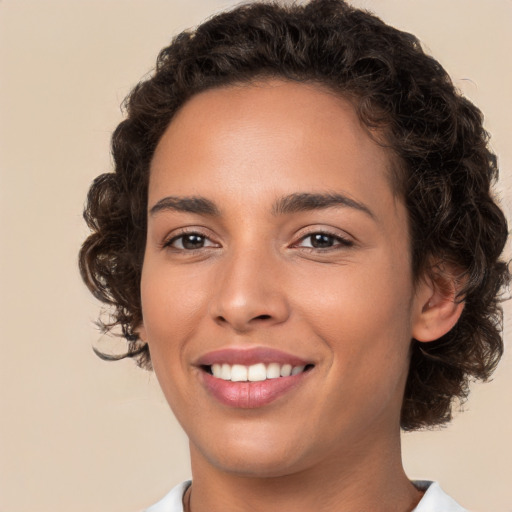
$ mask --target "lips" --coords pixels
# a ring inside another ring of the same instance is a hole
[[[252,349],[224,349],[212,352],[201,357],[196,364],[201,370],[200,380],[210,394],[224,405],[241,408],[255,408],[264,406],[272,402],[299,385],[314,366],[314,364],[296,356],[273,349],[267,348],[254,348]]]

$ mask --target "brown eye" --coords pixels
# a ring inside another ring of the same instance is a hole
[[[204,237],[200,235],[193,234],[189,234],[191,235],[184,235],[182,238],[182,244],[185,249],[195,249],[202,248],[204,245],[205,241],[205,237]]]
[[[353,245],[353,242],[342,237],[328,233],[322,232],[318,232],[316,233],[312,233],[302,238],[299,244],[296,244],[300,247],[316,249],[327,249],[339,247],[349,247]]]
[[[171,239],[171,240],[165,245],[174,249],[183,250],[195,250],[204,248],[205,247],[214,246],[216,245],[212,242],[205,236],[198,233],[185,233],[187,234],[182,234]]]
[[[336,241],[334,236],[322,233],[317,233],[310,236],[311,242],[311,246],[315,248],[323,248],[332,247]]]

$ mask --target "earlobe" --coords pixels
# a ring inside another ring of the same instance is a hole
[[[464,308],[464,300],[458,297],[458,282],[454,273],[444,271],[423,279],[418,287],[416,295],[415,316],[412,328],[412,337],[421,342],[430,342],[438,339],[450,331],[457,323]]]

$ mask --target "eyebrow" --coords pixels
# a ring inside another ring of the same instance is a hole
[[[271,211],[272,215],[283,215],[295,213],[303,211],[307,211],[337,207],[346,207],[355,209],[362,212],[375,219],[375,217],[371,210],[365,205],[340,193],[295,193],[279,198],[273,205]],[[192,213],[210,216],[220,216],[220,211],[213,201],[203,197],[197,196],[184,197],[168,196],[159,200],[149,211],[150,215],[154,215],[159,212],[164,211],[174,211]]]
[[[281,215],[305,211],[330,208],[333,207],[346,207],[355,209],[365,213],[373,219],[375,219],[375,215],[366,205],[339,193],[297,193],[285,196],[277,200],[272,209],[273,215]]]
[[[219,216],[220,212],[216,205],[211,200],[201,197],[192,196],[190,197],[182,197],[168,196],[158,201],[149,211],[150,216],[162,211],[173,211],[193,213],[211,216]]]

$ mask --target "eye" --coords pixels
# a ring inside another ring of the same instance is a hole
[[[170,247],[174,249],[190,251],[193,250],[201,249],[205,247],[217,247],[217,245],[213,242],[206,236],[199,233],[183,233],[170,239],[169,241],[165,243],[165,247]]]
[[[340,236],[324,232],[314,232],[316,233],[311,233],[301,238],[301,240],[296,245],[300,247],[319,249],[327,249],[332,248],[339,246],[349,247],[353,245],[353,242],[344,238]]]

